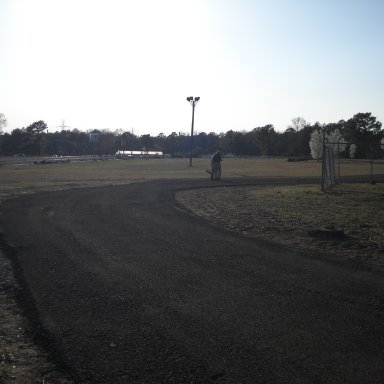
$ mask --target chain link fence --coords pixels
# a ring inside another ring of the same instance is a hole
[[[343,158],[341,154],[346,155],[345,148],[350,149],[350,155],[353,155],[352,151],[355,147],[354,144],[324,142],[323,146],[322,167],[322,176],[321,189],[324,191],[337,185],[338,184],[348,182],[351,175],[360,175],[354,177],[354,182],[368,182],[373,184],[380,182],[384,182],[384,144],[367,144],[366,148],[367,150],[368,158],[364,159]]]

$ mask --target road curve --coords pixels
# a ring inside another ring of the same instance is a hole
[[[179,189],[212,186],[206,180],[164,181],[36,194],[6,201],[1,207],[0,225],[7,248],[24,288],[24,304],[45,338],[78,383],[258,383],[359,383],[382,383],[384,379],[384,277],[377,272],[354,270],[351,266],[336,264],[311,255],[298,254],[291,250],[269,246],[210,225],[179,207],[174,200],[174,192]],[[234,181],[219,185],[235,185]]]

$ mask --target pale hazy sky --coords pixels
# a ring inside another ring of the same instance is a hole
[[[358,112],[371,112],[384,124],[384,0],[76,0],[0,0],[0,111],[9,119],[6,131],[27,126],[37,120],[44,120],[53,132],[64,118],[67,126],[83,130],[104,128],[130,130],[139,135],[190,131],[191,107],[186,100],[186,96],[201,96],[195,112],[195,132],[221,132],[250,129],[272,123],[278,131],[284,131],[294,117],[301,116],[311,123],[328,123],[350,118]]]

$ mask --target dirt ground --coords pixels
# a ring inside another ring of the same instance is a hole
[[[367,198],[366,194],[345,194],[336,193],[324,195],[311,185],[296,191],[291,188],[268,189],[261,187],[251,187],[203,189],[179,192],[176,195],[176,200],[195,214],[226,230],[235,231],[243,235],[257,238],[264,241],[276,243],[286,247],[299,249],[305,252],[319,252],[319,248],[332,260],[348,260],[362,267],[366,266],[383,270],[384,239],[383,204],[383,194],[381,190],[376,191]],[[17,295],[20,291],[13,274],[10,262],[1,252],[0,247],[0,383],[35,383],[68,384],[73,382],[64,373],[60,372],[45,351],[34,343],[32,332],[28,329],[28,323],[17,303]],[[340,208],[340,198],[347,204],[345,210]]]
[[[55,364],[44,350],[34,342],[32,333],[27,320],[17,302],[17,296],[21,288],[17,283],[13,273],[11,263],[0,250],[0,384],[14,383],[21,384],[33,384],[37,383],[52,384],[68,384],[72,382],[61,372],[57,368]]]
[[[317,185],[306,186],[264,187],[251,187],[202,189],[179,192],[176,197],[177,201],[193,212],[214,224],[231,231],[286,247],[297,249],[307,253],[319,253],[336,262],[348,261],[355,267],[384,270],[384,219],[382,213],[384,209],[384,186],[356,185],[347,185],[343,188],[325,193],[321,192]]]

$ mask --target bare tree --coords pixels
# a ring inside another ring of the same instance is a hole
[[[304,118],[300,117],[296,117],[291,120],[292,124],[288,126],[288,129],[292,129],[296,131],[297,132],[303,129],[307,124],[306,120]]]

